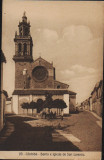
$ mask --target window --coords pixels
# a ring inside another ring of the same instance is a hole
[[[23,75],[26,75],[27,73],[27,69],[24,69],[23,71]]]
[[[18,45],[18,52],[21,52],[22,46],[20,42]]]
[[[27,44],[25,42],[23,47],[24,51],[24,55],[25,54],[27,53]]]
[[[58,90],[60,87],[60,85],[58,85],[57,88]]]
[[[24,28],[24,35],[27,36],[28,34],[28,27]]]

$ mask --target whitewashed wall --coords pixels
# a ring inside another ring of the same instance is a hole
[[[12,106],[12,112],[16,114],[18,114],[18,104],[19,106],[18,101],[18,95],[13,95]]]
[[[64,109],[64,114],[69,114],[69,94],[64,94],[64,98],[63,96],[64,99],[63,99],[65,102],[67,106],[68,107]]]

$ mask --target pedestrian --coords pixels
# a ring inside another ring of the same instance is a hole
[[[46,112],[44,112],[45,120],[47,115]]]
[[[56,118],[56,110],[54,113],[54,118]]]
[[[61,120],[63,120],[63,109],[61,109]]]
[[[53,113],[51,109],[50,116],[51,120],[53,117]]]

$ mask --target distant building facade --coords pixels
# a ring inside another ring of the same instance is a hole
[[[102,116],[103,104],[103,80],[102,80],[96,84],[91,94],[92,100],[92,111],[96,112],[99,116]]]
[[[103,80],[101,80],[97,83],[96,84],[92,92],[91,93],[90,97],[81,103],[81,107],[82,106],[84,110],[87,110],[95,112],[97,115],[102,116],[103,108]]]
[[[2,130],[5,122],[5,113],[6,99],[8,96],[7,92],[3,90],[3,63],[7,62],[6,61],[6,59],[3,52],[1,51],[0,50],[1,62],[1,84],[0,97],[0,132]]]
[[[48,62],[42,58],[41,57],[37,58],[39,59],[33,60],[32,52],[33,44],[32,38],[30,34],[30,23],[26,21],[28,20],[24,12],[24,14],[22,18],[22,22],[20,22],[18,26],[19,28],[19,32],[18,36],[16,31],[14,40],[15,44],[15,54],[13,57],[13,59],[15,63],[15,89],[13,93],[12,105],[12,109],[13,113],[19,114],[23,114],[24,110],[22,109],[21,104],[24,102],[29,102],[33,101],[35,102],[39,99],[45,100],[45,95],[48,93],[52,95],[53,100],[57,99],[61,99],[66,103],[67,107],[67,108],[64,109],[64,113],[69,113],[70,105],[74,107],[75,109],[76,101],[76,93],[72,91],[68,90],[69,85],[66,84],[58,81],[56,79],[55,66],[54,68],[53,63]]]

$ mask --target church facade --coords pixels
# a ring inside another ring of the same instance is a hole
[[[12,112],[16,114],[23,114],[24,110],[22,109],[21,104],[25,102],[29,102],[33,101],[35,102],[39,99],[45,100],[45,96],[47,93],[52,95],[53,100],[57,99],[61,99],[66,103],[67,107],[67,108],[64,109],[64,113],[69,114],[69,110],[72,108],[75,108],[76,100],[76,93],[69,90],[68,89],[69,85],[58,81],[56,79],[55,68],[52,63],[48,62],[44,59],[40,57],[34,61],[32,52],[33,48],[33,42],[32,38],[30,34],[30,27],[31,27],[29,22],[27,22],[27,18],[24,12],[21,23],[20,21],[18,26],[19,30],[19,34],[15,33],[15,39],[14,37],[15,47],[15,54],[13,57],[13,59],[15,63],[15,90],[13,91],[12,108]]]

